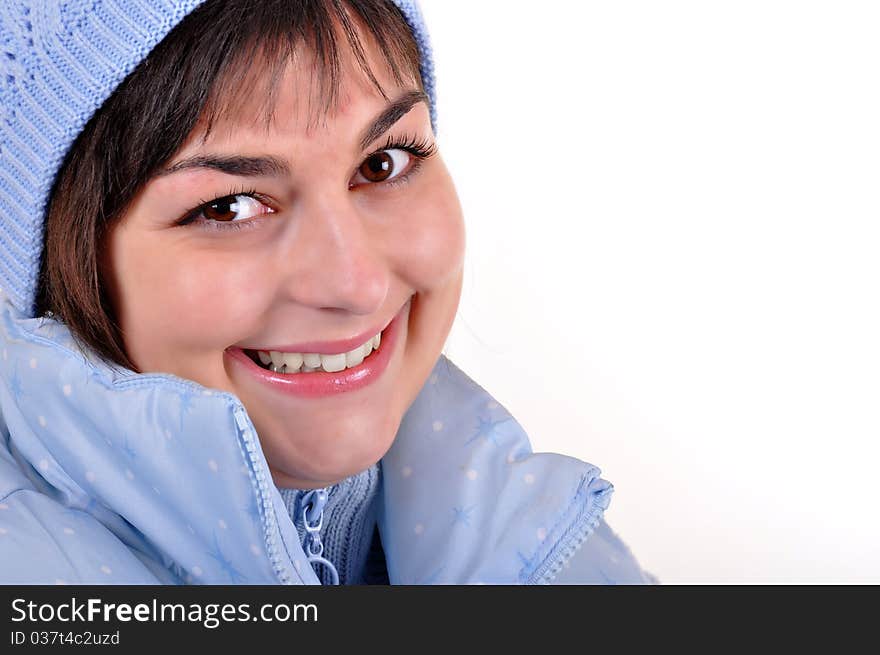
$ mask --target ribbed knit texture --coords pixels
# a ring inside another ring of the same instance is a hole
[[[323,545],[323,557],[330,561],[337,569],[340,584],[355,584],[376,583],[376,577],[380,575],[384,560],[373,541],[376,522],[377,501],[380,489],[381,467],[377,465],[328,487],[328,499],[323,511],[323,526],[320,534]],[[305,535],[300,500],[306,491],[294,489],[278,489],[303,542]],[[314,570],[323,584],[331,584],[329,570],[326,566],[317,565]]]
[[[49,193],[67,152],[90,118],[125,78],[175,25],[205,0],[1,0],[0,5],[0,283],[16,307],[30,316],[35,316],[35,300]],[[432,53],[428,34],[416,0],[393,0],[404,13],[420,49],[423,84],[431,102],[431,119],[436,133],[436,103]]]

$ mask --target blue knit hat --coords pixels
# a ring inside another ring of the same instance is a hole
[[[16,308],[34,317],[40,263],[44,242],[44,222],[50,192],[67,152],[88,121],[125,78],[180,20],[205,0],[0,0],[0,285]],[[404,13],[420,50],[422,82],[430,99],[431,122],[436,131],[436,108],[433,63],[429,38],[417,0],[392,0]]]

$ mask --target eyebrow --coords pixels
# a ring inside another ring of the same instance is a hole
[[[163,177],[184,170],[194,168],[206,168],[241,177],[272,176],[280,176],[289,175],[289,168],[286,162],[273,156],[260,156],[256,157],[215,155],[196,155],[182,160],[166,168],[159,170],[155,177]]]
[[[290,168],[284,160],[270,155],[252,156],[200,154],[185,158],[165,168],[160,169],[153,177],[163,177],[184,170],[199,168],[215,170],[235,176],[246,177],[281,177],[290,175]],[[359,144],[362,151],[387,131],[412,109],[419,101],[429,105],[429,98],[422,90],[412,90],[392,101],[374,120],[363,133]]]
[[[361,151],[365,149],[374,141],[387,131],[405,115],[420,101],[429,106],[429,98],[422,90],[414,90],[406,93],[389,104],[386,108],[373,122],[363,134],[360,144]]]

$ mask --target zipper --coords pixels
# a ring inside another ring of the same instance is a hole
[[[322,556],[323,546],[320,535],[323,523],[323,512],[329,494],[326,489],[313,489],[304,494],[300,500],[300,508],[306,533],[303,546],[308,561],[314,568],[315,564],[326,566],[331,574],[331,584],[338,585],[339,581],[338,573],[334,565],[328,560]]]
[[[268,555],[274,571],[280,582],[286,585],[293,584],[290,576],[281,556],[276,537],[278,529],[274,519],[268,486],[266,482],[265,475],[259,466],[256,454],[257,447],[254,441],[255,432],[243,406],[234,403],[233,408],[234,417],[253,467],[258,487],[259,497],[264,509],[262,519]]]
[[[526,584],[540,584],[549,585],[562,569],[570,560],[596,528],[610,502],[613,485],[605,480],[598,477],[599,471],[595,468],[582,481],[575,495],[574,504],[577,505],[583,502],[585,496],[589,494],[589,508],[581,514],[567,531],[543,565],[529,575]]]
[[[599,521],[597,517],[595,520],[582,525],[564,545],[560,547],[562,552],[558,558],[546,568],[542,574],[534,580],[534,584],[541,584],[550,585],[565,565],[574,555],[593,532]]]
[[[278,530],[274,520],[274,513],[271,509],[271,502],[265,474],[259,469],[255,455],[256,447],[253,437],[255,431],[243,405],[234,405],[234,416],[255,470],[260,498],[265,509],[263,522],[268,554],[274,570],[282,584],[292,584],[290,576],[284,564],[276,538]],[[338,572],[333,564],[322,556],[324,546],[319,535],[323,524],[323,511],[328,498],[328,489],[314,489],[304,494],[299,502],[306,533],[303,546],[308,561],[314,570],[314,564],[327,565],[331,575],[332,584],[339,585]]]

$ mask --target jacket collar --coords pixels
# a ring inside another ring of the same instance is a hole
[[[10,431],[9,449],[35,487],[68,508],[88,512],[126,544],[169,571],[169,581],[217,584],[318,584],[280,494],[273,484],[254,426],[237,397],[171,375],[143,374],[111,367],[76,346],[66,326],[52,319],[23,317],[1,294],[2,309],[0,374],[7,385],[0,395],[0,409]],[[404,417],[394,443],[382,461],[383,485],[379,524],[391,584],[470,583],[522,583],[546,581],[595,526],[609,502],[612,488],[591,464],[560,455],[533,454],[526,433],[504,408],[443,355]]]

